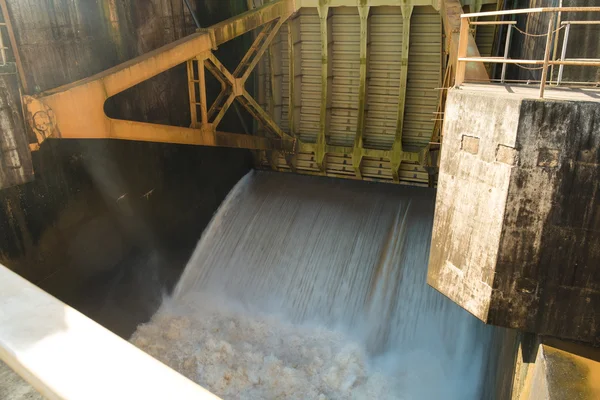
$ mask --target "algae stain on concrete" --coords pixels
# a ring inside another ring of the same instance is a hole
[[[104,16],[104,20],[110,38],[115,45],[119,60],[126,60],[126,54],[120,30],[120,24],[116,0],[102,0],[99,5],[102,9],[102,15]]]

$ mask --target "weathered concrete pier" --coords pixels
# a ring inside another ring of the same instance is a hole
[[[541,334],[595,343],[600,339],[600,283],[598,279],[600,260],[600,211],[597,198],[600,180],[600,92],[592,90],[551,89],[544,100],[537,98],[537,90],[533,88],[487,85],[466,85],[450,91],[446,108],[444,136],[428,282],[454,301],[485,322]]]

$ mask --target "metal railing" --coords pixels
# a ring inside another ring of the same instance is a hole
[[[500,83],[506,83],[506,68],[508,64],[515,64],[521,67],[525,65],[541,65],[541,73],[539,97],[543,98],[548,79],[547,78],[549,66],[559,66],[558,77],[556,82],[557,86],[562,83],[564,66],[577,66],[600,67],[600,58],[575,58],[567,59],[566,55],[570,30],[572,25],[600,25],[600,20],[592,21],[564,21],[557,25],[557,17],[558,13],[589,12],[600,13],[600,7],[549,7],[545,8],[536,8],[464,14],[461,15],[460,36],[457,57],[457,65],[454,85],[458,86],[465,82],[467,62],[493,63],[502,64],[502,69]],[[523,14],[536,14],[539,13],[553,13],[549,19],[547,32],[539,35],[534,35],[520,31],[528,36],[546,37],[544,59],[540,60],[518,59],[510,59],[509,54],[511,38],[514,29],[519,30],[516,25],[516,21],[471,21],[472,18],[489,17]],[[469,30],[471,25],[507,25],[506,41],[503,57],[467,57]],[[552,46],[553,35],[558,33],[563,27],[565,30],[560,57],[557,61],[550,56]]]

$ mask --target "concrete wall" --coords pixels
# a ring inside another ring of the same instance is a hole
[[[49,140],[33,156],[35,181],[0,192],[0,261],[56,296],[82,311],[114,331],[126,337],[153,313],[164,292],[168,292],[178,277],[209,219],[233,184],[250,169],[251,159],[248,151],[119,141],[85,141]],[[31,91],[45,90],[83,78],[193,32],[195,28],[189,15],[178,0],[125,1],[105,0],[7,0]],[[107,104],[107,112],[116,117],[179,125],[190,124],[185,67],[174,69],[117,96]],[[208,26],[240,12],[246,1],[195,1],[203,25]],[[245,38],[226,47],[225,61],[232,63],[242,57]],[[233,119],[228,128],[240,132]]]
[[[596,198],[600,185],[600,102],[542,101],[524,100],[521,106],[517,144],[520,163],[512,172],[504,220],[504,229],[497,263],[495,284],[497,288],[492,303],[490,322],[502,324],[515,320],[524,329],[571,339],[600,342],[600,321],[596,318],[600,312],[600,211]]]
[[[447,105],[443,147],[428,282],[443,293],[484,321],[493,324],[598,344],[600,325],[600,216],[596,198],[600,183],[600,102],[538,100],[507,93],[471,92],[467,89],[450,91]]]

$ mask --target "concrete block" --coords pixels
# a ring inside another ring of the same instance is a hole
[[[600,203],[597,199],[600,192],[600,101],[540,100],[526,95],[460,88],[449,91],[444,126],[444,133],[428,279],[428,283],[486,323],[588,342],[600,344]]]
[[[477,154],[479,150],[479,138],[471,136],[463,135],[462,139],[461,148],[463,150],[469,153],[473,154]]]
[[[518,160],[518,151],[511,147],[500,144],[498,147],[496,155],[496,161],[512,166],[515,165]]]

